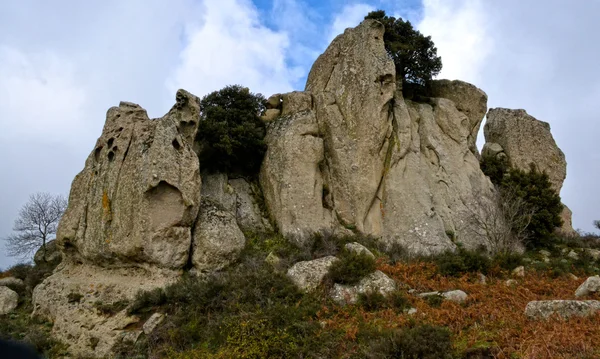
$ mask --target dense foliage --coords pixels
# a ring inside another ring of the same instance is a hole
[[[526,205],[532,210],[532,216],[526,228],[528,232],[526,246],[531,249],[549,247],[555,239],[554,233],[556,228],[562,225],[561,213],[563,209],[560,196],[553,188],[546,172],[539,171],[535,165],[531,163],[529,171],[513,168],[505,162],[492,157],[484,157],[480,165],[482,170],[500,190],[504,190],[523,200]]]
[[[377,10],[369,13],[364,19],[374,19],[380,21],[385,27],[384,42],[386,50],[395,63],[397,79],[402,79],[404,83],[408,83],[424,85],[441,71],[442,67],[441,57],[437,55],[437,50],[430,36],[424,36],[419,31],[414,29],[411,23],[391,16],[387,16],[383,10]]]
[[[203,168],[212,171],[243,174],[256,174],[261,164],[266,148],[264,140],[265,132],[265,124],[259,119],[265,110],[266,99],[260,94],[251,93],[248,89],[238,85],[233,85],[211,93],[202,98],[200,105],[201,115],[198,133],[196,140],[201,145],[200,161]]]

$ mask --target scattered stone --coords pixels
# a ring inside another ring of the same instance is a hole
[[[419,311],[415,308],[411,308],[409,309],[405,312],[409,315],[414,315]]]
[[[161,313],[154,313],[143,325],[143,332],[147,335],[148,335],[154,331],[158,325],[160,325],[165,318],[165,315]]]
[[[333,256],[328,256],[312,260],[299,262],[295,264],[288,270],[287,275],[301,290],[308,292],[317,288],[327,274],[332,264],[339,260]]]
[[[359,294],[369,293],[367,292],[377,291],[383,295],[387,295],[392,292],[397,288],[394,280],[390,278],[381,271],[378,270],[362,278],[356,285],[351,286],[347,285],[335,284],[332,290],[331,295],[334,301],[343,304],[354,304],[358,299]]]
[[[567,258],[568,257],[574,260],[578,260],[579,259],[579,255],[574,251],[572,250],[567,254]]]
[[[447,300],[458,303],[463,303],[467,300],[468,296],[464,291],[460,290],[452,290],[454,291],[450,291],[442,293],[442,296]]]
[[[14,291],[4,286],[0,286],[0,315],[8,314],[17,308],[18,302],[18,294]]]
[[[524,277],[525,275],[525,268],[524,266],[520,266],[516,268],[512,271],[512,274],[517,277]]]
[[[357,254],[363,253],[372,258],[375,258],[375,255],[368,249],[359,243],[357,242],[353,242],[351,243],[346,243],[345,248],[349,251],[354,252]]]
[[[480,273],[479,274],[479,283],[481,284],[485,284],[483,285],[487,284],[487,278],[484,274]]]
[[[510,279],[505,282],[505,286],[509,287],[513,287],[517,285],[518,283],[518,281],[514,279]]]
[[[555,314],[563,318],[578,317],[586,317],[591,315],[600,310],[600,301],[591,300],[587,301],[567,300],[549,300],[547,301],[533,301],[528,303],[525,309],[525,315],[532,319],[546,319]]]
[[[0,279],[0,286],[4,286],[11,287],[11,286],[18,287],[22,287],[24,286],[24,282],[20,279],[13,277],[8,277]]]
[[[442,292],[439,291],[429,292],[418,294],[419,297],[423,298],[431,296],[442,296],[445,300],[454,301],[452,302],[462,303],[466,301],[468,297],[468,296],[464,291],[460,290],[454,290],[450,291]]]
[[[592,293],[595,293],[600,292],[600,276],[594,276],[590,277],[583,283],[578,287],[575,293],[575,296],[578,297],[586,296]]]
[[[578,277],[572,273],[569,273],[569,278],[571,278],[573,280],[579,280],[579,277]]]
[[[522,259],[523,262],[527,263],[531,263],[534,261],[530,258],[526,257]]]

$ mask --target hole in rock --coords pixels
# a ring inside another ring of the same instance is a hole
[[[176,139],[175,138],[172,142],[173,147],[177,150],[180,150],[181,148],[181,146],[178,140]]]
[[[101,153],[102,147],[101,145],[100,147],[96,148],[94,152],[94,154],[96,162],[99,160],[99,157]]]
[[[108,159],[111,163],[114,160],[115,154],[113,151],[110,151],[108,154]]]
[[[115,138],[110,138],[107,143],[109,148],[110,147],[113,145],[114,139]]]

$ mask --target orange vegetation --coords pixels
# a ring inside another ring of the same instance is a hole
[[[470,295],[466,304],[459,304],[447,301],[437,308],[432,307],[424,300],[411,295],[410,302],[419,311],[412,316],[389,309],[369,313],[361,310],[339,308],[333,313],[320,313],[328,328],[345,330],[347,339],[355,339],[362,322],[383,329],[402,327],[410,323],[427,323],[448,327],[453,334],[453,341],[457,351],[462,352],[470,348],[493,348],[492,352],[496,358],[554,359],[559,358],[600,358],[600,315],[587,318],[531,320],[524,315],[524,309],[530,300],[575,299],[574,292],[586,277],[578,280],[567,276],[554,279],[545,273],[529,271],[524,278],[518,278],[518,285],[509,288],[504,284],[509,275],[500,272],[487,280],[487,284],[479,283],[477,274],[467,275],[460,278],[444,277],[437,274],[435,265],[430,263],[399,263],[395,265],[380,264],[379,269],[408,287],[421,291],[461,289]]]

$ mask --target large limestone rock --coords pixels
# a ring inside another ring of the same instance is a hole
[[[494,187],[480,170],[476,151],[472,150],[477,130],[485,112],[486,94],[473,86],[460,82],[440,82],[437,88],[438,98],[432,98],[427,104],[407,101],[397,89],[394,64],[388,57],[383,44],[383,26],[374,20],[365,20],[356,28],[347,30],[335,39],[326,51],[318,58],[310,72],[304,93],[295,92],[281,96],[282,118],[269,125],[266,140],[269,147],[261,172],[261,182],[270,214],[280,231],[288,237],[297,236],[304,238],[311,232],[339,231],[344,228],[368,235],[382,238],[387,243],[401,243],[413,252],[434,253],[454,248],[452,239],[457,238],[471,248],[484,242],[472,228],[472,215],[489,202]]]
[[[4,286],[0,286],[0,315],[8,314],[17,308],[18,302],[18,294],[10,288]]]
[[[488,111],[484,132],[486,143],[484,151],[492,146],[498,146],[502,149],[501,153],[507,157],[509,162],[512,166],[526,171],[530,171],[530,164],[534,163],[538,170],[547,172],[553,189],[560,193],[566,174],[567,164],[564,154],[557,145],[550,131],[550,125],[546,122],[538,120],[521,109],[514,110],[502,108],[495,108]],[[575,234],[571,222],[571,211],[565,206],[561,216],[564,222],[562,231],[568,234]]]
[[[75,357],[94,357],[98,358],[111,357],[112,347],[130,336],[131,332],[129,328],[137,325],[141,319],[135,316],[128,316],[125,309],[113,315],[105,315],[99,312],[96,303],[109,304],[121,301],[131,303],[138,291],[146,291],[165,286],[177,280],[178,276],[176,272],[154,268],[146,269],[132,267],[109,269],[86,264],[63,264],[61,269],[49,277],[36,287],[33,292],[34,314],[45,318],[53,322],[52,336],[69,345],[69,352]]]
[[[525,315],[532,319],[546,319],[554,315],[556,315],[562,318],[579,317],[586,317],[594,314],[600,310],[600,301],[590,300],[586,301],[568,300],[550,300],[546,301],[533,301],[528,303],[525,310]]]
[[[197,216],[200,203],[200,185],[199,162],[191,143],[193,128],[197,120],[191,116],[197,103],[197,97],[179,91],[177,97],[177,103],[169,113],[160,119],[150,120],[145,111],[139,105],[123,102],[119,106],[109,109],[102,134],[86,162],[85,167],[76,177],[72,184],[68,207],[59,225],[57,236],[58,243],[71,257],[106,266],[139,263],[146,263],[165,268],[178,269],[187,263],[192,235],[191,231]]]

